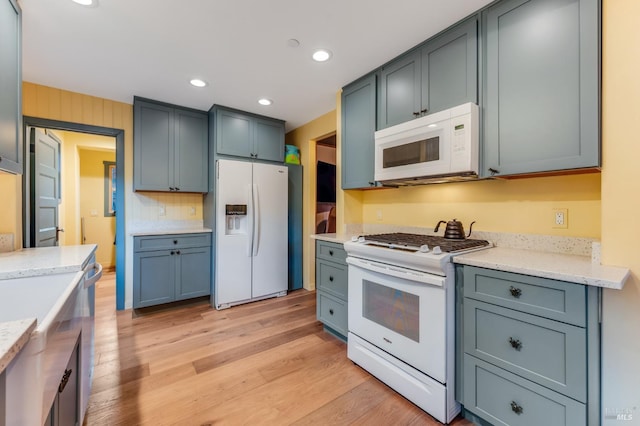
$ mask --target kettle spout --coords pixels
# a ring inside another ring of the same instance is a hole
[[[466,236],[467,238],[471,236],[472,228],[473,224],[477,222],[475,221],[471,222],[471,223],[469,227],[469,231],[467,236]]]
[[[446,221],[442,220],[440,220],[436,226],[434,230],[434,234],[436,232],[438,232],[439,226],[444,223],[446,223]]]

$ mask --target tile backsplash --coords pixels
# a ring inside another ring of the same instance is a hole
[[[203,220],[203,194],[179,193],[145,192],[133,192],[132,201],[130,208],[132,209],[132,219],[135,221],[169,221],[192,220]]]

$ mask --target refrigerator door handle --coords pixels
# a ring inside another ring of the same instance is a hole
[[[259,193],[257,184],[253,184],[253,197],[252,201],[253,209],[253,218],[252,241],[252,256],[257,256],[259,247],[260,225],[260,204]]]
[[[247,249],[246,251],[247,257],[252,257],[253,253],[253,245],[254,223],[254,218],[253,191],[253,185],[248,183],[247,188],[247,195],[246,199],[248,200],[247,223],[248,231],[247,240]]]

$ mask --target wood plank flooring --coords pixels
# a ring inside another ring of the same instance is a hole
[[[206,300],[141,312],[115,311],[115,276],[106,273],[96,287],[96,352],[93,388],[84,425],[309,425],[440,425],[434,419],[346,358],[346,344],[324,331],[316,320],[315,293],[299,290],[285,297],[248,304],[221,311],[213,310]],[[464,419],[456,419],[455,426],[472,425]]]

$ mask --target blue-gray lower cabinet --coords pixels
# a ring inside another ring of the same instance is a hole
[[[22,148],[22,112],[21,108],[22,96],[21,51],[21,9],[16,0],[0,0],[0,94],[0,153],[0,170],[19,174],[23,173]]]
[[[456,397],[464,406],[466,412],[492,424],[525,425],[600,425],[600,289],[578,284],[469,266],[458,266],[456,271],[457,305],[457,388]]]
[[[600,0],[505,0],[496,3],[483,12],[484,24],[484,54],[485,66],[483,111],[484,115],[484,165],[481,174],[487,176],[494,174],[498,176],[582,168],[598,167],[600,163],[600,74]],[[541,38],[540,31],[543,26],[545,35]]]
[[[317,319],[323,323],[326,330],[345,340],[348,332],[348,312],[347,308],[348,296],[348,279],[346,259],[346,253],[341,243],[338,243],[316,240],[316,281],[317,303]]]
[[[134,268],[133,291],[133,308],[140,308],[192,298],[210,295],[211,289],[211,234],[207,233],[154,236],[134,236]]]

